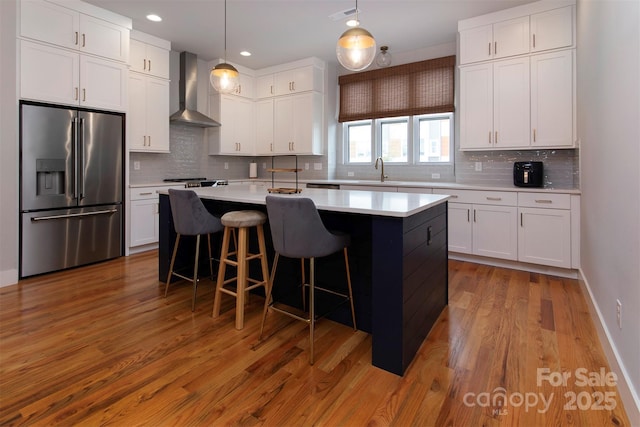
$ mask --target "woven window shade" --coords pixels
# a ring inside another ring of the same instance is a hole
[[[390,117],[448,112],[454,112],[454,83],[455,55],[441,58],[407,64],[365,72],[339,76],[340,94],[340,103],[339,122]]]

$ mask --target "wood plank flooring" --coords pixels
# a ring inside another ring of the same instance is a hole
[[[0,425],[127,426],[198,426],[241,425],[290,426],[624,426],[630,425],[614,385],[580,385],[575,371],[582,368],[587,372],[610,371],[578,284],[573,280],[450,260],[450,301],[403,378],[371,366],[371,336],[325,319],[319,322],[316,337],[316,365],[308,366],[308,331],[305,324],[272,312],[268,316],[264,340],[258,341],[262,298],[253,296],[246,309],[245,329],[238,331],[234,328],[233,298],[224,296],[221,318],[212,319],[213,285],[208,279],[200,283],[195,313],[190,312],[191,288],[185,281],[174,285],[163,299],[164,286],[157,281],[157,252],[149,252],[81,268],[31,278],[0,290]],[[550,380],[564,372],[572,374],[563,384],[538,379],[538,368],[547,368]]]

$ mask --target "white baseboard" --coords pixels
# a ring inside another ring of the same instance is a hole
[[[640,427],[640,398],[631,386],[632,383],[629,375],[622,362],[619,354],[610,334],[597,303],[596,302],[588,282],[584,276],[582,269],[580,269],[578,279],[581,287],[584,292],[590,311],[592,319],[597,331],[599,339],[601,343],[606,356],[612,370],[619,373],[617,387],[626,412],[632,426]]]
[[[0,287],[3,287],[15,284],[18,282],[18,270],[16,269],[9,269],[11,270],[6,270],[0,271]]]
[[[129,248],[127,256],[156,249],[158,249],[158,243],[153,243],[151,244],[144,245],[140,246],[132,247]]]
[[[449,252],[449,259],[472,262],[482,264],[531,272],[569,278],[578,279],[578,270],[561,268],[514,261],[468,254]]]

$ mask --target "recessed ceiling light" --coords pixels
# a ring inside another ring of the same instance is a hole
[[[163,19],[159,16],[155,14],[150,14],[146,16],[147,19],[154,22],[161,22],[162,20]]]
[[[358,21],[354,19],[351,19],[347,21],[346,24],[348,27],[355,27],[359,25],[359,23]]]
[[[246,57],[251,56],[251,53],[247,51],[243,51],[239,53],[241,54],[241,55]]]

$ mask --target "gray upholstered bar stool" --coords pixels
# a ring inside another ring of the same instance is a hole
[[[210,235],[223,229],[220,219],[209,213],[200,199],[194,191],[190,190],[186,190],[168,189],[169,197],[175,230],[177,234],[175,242],[165,289],[165,298],[167,295],[169,284],[173,276],[176,276],[193,282],[192,310],[194,312],[197,289],[200,240],[201,235],[206,235],[208,244],[209,263],[211,278],[213,278],[212,256]],[[174,264],[181,236],[196,236],[196,242],[194,268],[192,277],[185,276],[174,271]]]
[[[265,302],[261,327],[260,338],[263,332],[268,308],[305,322],[309,324],[310,334],[310,346],[309,363],[314,364],[314,332],[316,319],[315,294],[316,290],[327,292],[346,299],[350,302],[353,326],[356,330],[356,324],[349,265],[347,248],[350,243],[350,236],[345,234],[336,234],[326,229],[315,205],[311,199],[302,197],[291,197],[273,196],[267,195],[266,203],[275,256]],[[295,310],[288,310],[284,307],[276,306],[272,300],[273,283],[280,255],[291,258],[309,259],[310,272],[309,283],[303,283],[303,306],[305,297],[304,288],[309,287],[309,298],[308,311],[305,318]],[[319,287],[315,285],[315,259],[333,254],[342,250],[344,255],[348,294],[339,293],[332,290]]]
[[[221,219],[224,230],[218,275],[212,315],[214,318],[219,316],[221,305],[222,292],[236,297],[236,316],[235,325],[236,329],[242,329],[244,325],[244,307],[247,292],[262,285],[267,290],[269,275],[263,225],[268,217],[263,212],[252,210],[244,210],[242,211],[232,211],[224,214]],[[262,280],[251,278],[249,274],[249,261],[259,258],[261,262]],[[259,253],[249,253],[249,232],[251,228],[256,228]],[[226,265],[236,266],[236,276],[225,280]],[[237,230],[237,243],[234,251],[230,251],[230,236],[233,230]],[[224,286],[233,282],[237,283],[235,289],[231,289]]]

